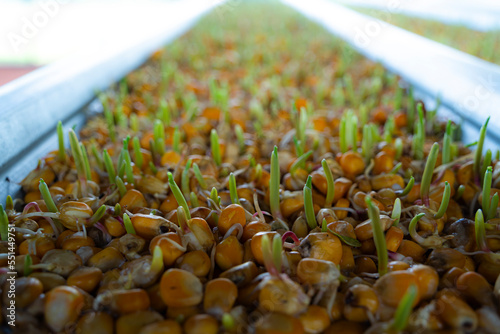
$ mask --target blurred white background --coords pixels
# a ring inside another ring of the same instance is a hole
[[[132,39],[139,39],[148,32],[159,30],[166,24],[166,17],[175,12],[174,7],[184,0],[29,0],[0,0],[0,85],[35,68],[75,54],[94,53],[100,50],[118,49]],[[486,30],[496,27],[500,29],[500,0],[330,0],[346,4],[367,7],[398,13],[435,19],[452,24],[463,24],[473,29]],[[218,3],[224,0],[199,0],[212,3]]]
[[[392,13],[406,14],[412,16],[437,20],[446,23],[459,25],[463,25],[475,30],[484,31],[495,29],[500,29],[500,0],[335,0],[336,2],[356,6],[360,6],[385,10]]]
[[[34,68],[77,54],[94,53],[103,50],[118,49],[134,40],[139,39],[149,32],[162,29],[170,15],[179,1],[143,0],[139,1],[123,0],[39,0],[35,1],[5,0],[0,0],[0,85],[22,74],[30,71]]]

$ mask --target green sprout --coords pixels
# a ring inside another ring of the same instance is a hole
[[[309,157],[313,154],[313,151],[311,150],[297,158],[291,166],[289,170],[290,174],[293,175],[299,168],[303,168],[305,167],[305,163]]]
[[[281,272],[282,264],[282,258],[281,260],[282,252],[282,243],[280,235],[273,235],[272,244],[269,237],[267,234],[262,237],[261,245],[264,261],[264,265],[269,274],[277,278]]]
[[[211,102],[215,105],[221,108],[224,113],[226,123],[229,121],[228,105],[229,99],[229,88],[227,82],[222,82],[219,87],[214,80],[209,83],[210,90],[210,94]]]
[[[102,157],[99,152],[98,150],[94,139],[92,139],[91,142],[91,152],[100,171],[104,170],[104,163]]]
[[[255,134],[256,134],[259,139],[264,137],[262,121],[256,120],[253,125],[254,125]]]
[[[261,164],[257,164],[255,167],[255,179],[253,179],[257,181],[261,179],[262,175],[262,166]]]
[[[218,99],[218,89],[216,81],[214,78],[210,78],[209,82],[210,102],[214,105],[217,105]]]
[[[277,269],[281,272],[282,264],[282,240],[280,236],[278,235],[274,235],[272,242],[272,249],[273,261]]]
[[[149,165],[148,163],[150,170],[151,168],[152,173],[156,174],[157,172],[158,174],[158,170],[152,161],[149,161]]]
[[[280,208],[280,168],[279,163],[278,150],[277,146],[275,146],[271,156],[270,182],[270,189],[269,187],[270,195],[270,205],[271,213],[275,219],[282,219],[282,216]]]
[[[352,110],[348,110],[348,111],[344,113],[341,119],[340,126],[339,141],[340,139],[340,147],[343,154],[350,148],[355,152],[357,148],[357,128],[358,120],[356,114]]]
[[[414,302],[418,295],[418,288],[413,284],[408,287],[406,292],[399,303],[394,316],[394,319],[390,326],[397,333],[404,331],[407,325],[409,317],[412,311]]]
[[[161,156],[164,154],[165,150],[165,131],[163,123],[159,120],[158,119],[154,121],[153,134],[155,150]]]
[[[359,107],[359,117],[360,125],[364,127],[368,122],[369,118],[370,110],[367,105],[368,104],[361,104]]]
[[[211,143],[212,156],[216,165],[220,166],[222,162],[221,154],[220,153],[219,138],[216,130],[212,128],[210,137]]]
[[[400,161],[399,163],[395,165],[391,171],[389,171],[389,174],[397,174],[402,167],[402,163]]]
[[[138,117],[136,113],[131,113],[130,117],[129,118],[130,126],[131,130],[135,133],[139,132],[139,121]]]
[[[58,153],[58,157],[60,161],[65,161],[66,159],[65,147],[64,142],[64,138],[62,122],[60,120],[57,125],[58,143],[58,148],[59,146]]]
[[[347,74],[345,74],[344,77],[344,81],[346,92],[346,94],[351,105],[355,105],[356,99],[356,97],[353,82],[351,75]]]
[[[388,118],[384,125],[384,139],[387,143],[391,143],[392,142],[392,138],[395,128],[395,124],[394,117],[392,116]]]
[[[236,182],[235,177],[233,173],[230,173],[229,178],[229,186],[231,202],[234,204],[240,204],[241,206],[238,196]]]
[[[197,110],[196,106],[197,100],[195,95],[191,92],[182,96],[182,104],[184,108],[186,116],[187,121],[193,121],[196,115]]]
[[[425,121],[422,104],[418,104],[417,106],[419,118],[418,122],[415,125],[415,131],[412,140],[412,149],[413,155],[416,160],[423,160],[424,158],[425,131]]]
[[[372,95],[377,95],[381,90],[383,86],[383,83],[382,76],[378,77],[374,77],[371,81],[370,89],[369,90]]]
[[[200,206],[199,203],[197,196],[194,192],[190,192],[189,198],[190,196],[190,202],[192,207],[195,208]]]
[[[194,174],[201,188],[205,190],[206,188],[207,190],[207,185],[205,180],[201,172],[197,163],[195,163],[194,162],[193,167]]]
[[[451,147],[453,135],[452,132],[452,122],[449,120],[446,127],[446,131],[444,135],[443,141],[442,156],[442,163],[443,165],[449,163],[451,160]]]
[[[9,222],[7,214],[4,209],[2,205],[0,203],[0,236],[2,241],[7,241],[8,239]]]
[[[335,107],[340,107],[345,105],[345,97],[344,90],[341,83],[339,82],[338,81],[334,88],[332,94],[332,99]]]
[[[133,144],[134,157],[134,161],[138,168],[141,170],[144,162],[143,159],[143,154],[142,156],[140,142],[138,137],[134,137],[132,142]]]
[[[404,88],[400,87],[397,88],[395,96],[393,106],[394,110],[400,110],[402,106],[402,102],[404,93]]]
[[[114,183],[116,178],[116,174],[114,166],[111,158],[107,150],[104,150],[103,153],[103,158],[106,170],[108,174],[109,181],[110,185]]]
[[[297,140],[296,136],[293,137],[294,145],[297,157],[298,156],[300,156],[304,154],[301,143],[299,140]]]
[[[324,217],[321,225],[321,232],[323,233],[328,232],[327,222],[325,218]]]
[[[118,175],[122,180],[125,180],[125,169],[126,171],[125,167],[126,167],[124,162],[126,161],[123,158],[122,161],[121,166],[119,170]]]
[[[6,205],[5,209],[8,210],[13,210],[14,208],[14,203],[13,199],[11,195],[8,195],[6,199]]]
[[[117,177],[116,175],[114,184],[115,183],[118,189],[120,196],[121,197],[125,196],[125,195],[127,192],[127,190],[123,181],[118,175]]]
[[[225,330],[232,331],[235,327],[236,329],[236,323],[233,317],[230,313],[224,313],[221,321],[223,326]]]
[[[118,156],[117,162],[117,166],[118,176],[123,179],[124,177],[125,172],[124,157],[124,152],[125,148],[124,148],[123,148],[120,152]],[[125,147],[125,140],[124,142],[124,146]]]
[[[489,220],[495,218],[496,215],[499,202],[499,197],[498,193],[495,193],[492,198],[490,204],[489,209],[487,213],[487,220]]]
[[[115,116],[115,120],[117,125],[122,128],[126,128],[127,126],[127,118],[123,111],[123,104],[120,102],[118,102],[117,106],[116,104]]]
[[[92,216],[89,220],[89,223],[92,225],[96,223],[105,215],[106,211],[106,205],[102,205]]]
[[[185,211],[186,216],[189,221],[191,218],[189,207],[184,196],[173,178],[173,176],[171,172],[167,172],[168,178],[168,180],[170,188],[178,204],[178,205],[182,206]]]
[[[413,93],[413,87],[409,86],[408,96],[407,111],[408,129],[411,130],[413,126],[415,119],[415,101]]]
[[[372,123],[370,124],[369,124],[372,131],[372,137],[374,141],[373,145],[374,144],[375,144],[381,140],[382,139],[380,135],[379,134],[378,126],[376,124]]]
[[[272,252],[271,243],[269,239],[269,236],[267,234],[262,237],[261,243],[261,247],[263,255],[264,263],[265,267],[267,270],[271,275],[276,274],[274,275],[280,274],[277,272],[277,268],[274,265],[273,260],[273,256]]]
[[[426,117],[426,128],[429,129],[434,130],[435,126],[434,125],[436,117],[437,112],[437,108],[436,110],[427,110],[425,115]]]
[[[306,134],[308,122],[308,116],[306,110],[302,107],[299,114],[299,122],[297,130],[297,135],[298,139],[301,144],[302,149],[304,152],[306,145]]]
[[[309,225],[310,229],[314,229],[318,225],[316,219],[314,211],[313,201],[312,194],[312,177],[309,175],[305,185],[303,189],[304,207],[307,224]]]
[[[134,182],[133,168],[132,166],[130,154],[128,150],[129,149],[124,149],[123,154],[123,165],[124,167],[127,180],[130,184],[133,184]]]
[[[172,147],[173,151],[179,153],[179,155],[181,151],[180,148],[181,137],[181,133],[178,127],[175,127],[173,135],[173,142]]]
[[[321,162],[327,183],[327,194],[325,200],[325,207],[330,208],[328,207],[332,207],[334,198],[335,196],[335,184],[333,179],[333,175],[329,166],[327,162],[324,158]]]
[[[437,112],[441,106],[442,102],[441,96],[439,93],[436,97],[436,102],[434,110],[432,111],[433,115],[433,117],[435,117],[437,113]]]
[[[429,206],[429,192],[433,174],[438,155],[439,151],[439,143],[434,143],[428,156],[422,178],[421,182],[420,195],[424,205]]]
[[[117,216],[121,216],[122,214],[122,209],[120,204],[118,203],[117,203],[114,208],[114,214]]]
[[[446,212],[450,200],[451,188],[448,182],[446,180],[445,185],[445,187],[443,195],[440,206],[438,210],[434,215],[434,219],[439,219],[443,217]]]
[[[149,141],[149,146],[153,163],[157,163],[161,160],[161,156],[158,156],[158,151],[157,153],[155,146],[154,141],[155,140],[151,139]]]
[[[238,143],[240,152],[244,152],[245,150],[245,141],[244,134],[243,130],[239,124],[236,124],[235,127],[235,133]]]
[[[394,145],[395,145],[395,152],[396,150],[395,156],[395,160],[399,160],[401,158],[403,151],[403,142],[401,138],[396,138]]]
[[[413,176],[411,176],[409,181],[408,183],[401,193],[398,194],[402,197],[403,197],[409,194],[413,188],[415,181]]]
[[[190,191],[190,187],[189,180],[190,182],[189,173],[192,164],[192,160],[190,158],[187,162],[185,167],[181,175],[181,188],[185,198],[189,198]]]
[[[425,243],[425,239],[418,234],[416,230],[417,224],[421,218],[425,216],[425,213],[420,213],[418,214],[412,218],[408,227],[409,232],[412,238],[420,244],[424,244]]]
[[[377,252],[378,262],[378,267],[379,277],[381,277],[387,273],[388,257],[387,247],[383,231],[380,222],[380,213],[378,207],[374,205],[370,197],[367,196],[365,199],[368,209],[368,215],[371,221],[372,228],[373,232],[373,237]]]
[[[49,189],[47,185],[43,179],[40,179],[39,184],[39,190],[44,201],[47,207],[48,211],[54,213],[58,213],[59,211],[50,193]],[[64,228],[58,219],[53,219],[55,226],[59,232],[64,230]]]
[[[89,161],[86,149],[84,145],[82,144],[80,144],[81,154],[82,152],[83,164],[85,173],[87,180],[91,180],[91,170]]]
[[[374,142],[373,137],[373,133],[371,128],[370,125],[366,124],[363,127],[363,133],[361,145],[362,150],[362,154],[366,161],[369,161],[373,153],[373,144]]]
[[[395,198],[397,199],[395,200],[391,216],[391,218],[394,220],[393,225],[394,226],[398,226],[400,220],[401,214],[401,202],[399,198]]]
[[[347,152],[348,148],[347,143],[346,137],[347,139],[346,128],[346,119],[343,117],[342,117],[340,122],[339,129],[339,144],[341,152],[343,153]]]
[[[216,85],[215,80],[210,83],[210,90],[211,94],[210,95],[212,103],[213,103],[221,109],[224,115],[225,122],[229,123],[230,119],[229,110],[228,111],[229,103],[229,87],[227,83],[223,82],[218,86]]]
[[[128,94],[127,78],[124,78],[120,81],[119,86],[119,101],[122,102],[123,102]]]
[[[171,116],[170,109],[166,100],[165,99],[161,99],[159,105],[159,114],[160,118],[165,126],[170,126],[171,120]]]
[[[128,124],[127,117],[123,111],[123,106],[122,104],[118,104],[116,109],[115,116],[118,127],[119,126],[122,128],[127,128]]]
[[[491,195],[492,174],[492,168],[493,167],[489,166],[486,171],[484,177],[482,193],[482,208],[485,213],[489,213],[489,207],[491,199],[490,195]]]
[[[479,182],[481,175],[480,173],[481,169],[481,165],[482,153],[487,130],[488,122],[489,124],[490,117],[488,117],[485,122],[485,123],[482,127],[481,126],[479,139],[477,143],[477,149],[476,149],[474,161],[473,166],[473,170],[475,177],[476,183],[480,183]]]
[[[80,180],[87,180],[87,176],[85,170],[84,162],[80,145],[79,144],[77,137],[73,129],[69,129],[69,136],[71,149],[73,157],[77,171],[78,176]]]
[[[28,252],[25,257],[23,267],[23,274],[26,278],[28,276],[32,273],[32,269],[31,267],[33,263],[32,259],[30,254]]]
[[[452,143],[450,148],[451,154],[450,152],[451,158],[452,161],[457,158],[458,154],[458,147],[457,143]]]
[[[469,148],[477,145],[478,143],[478,141],[473,141],[475,142],[472,142],[468,144],[464,145],[464,147]]]
[[[43,179],[40,179],[39,184],[39,190],[46,205],[48,210],[53,213],[58,213],[59,211],[50,193],[49,189],[47,185]]]
[[[481,209],[480,209],[476,212],[475,219],[475,226],[476,244],[479,250],[482,251],[489,252],[489,249],[486,242],[486,235],[484,218],[483,213]]]
[[[350,118],[347,122],[348,137],[350,141],[350,146],[354,152],[357,150],[357,145],[358,119],[354,112],[352,111],[351,110]]]
[[[132,234],[135,235],[136,233],[135,229],[128,214],[124,213],[123,214],[123,222],[125,229],[128,234]]]
[[[296,106],[296,104],[292,99],[291,105],[290,118],[294,121],[295,131],[295,135],[300,138],[300,136],[299,131],[300,133],[299,125],[300,123],[299,112]]]
[[[355,247],[361,247],[361,245],[362,245],[360,241],[354,238],[348,237],[350,236],[345,236],[338,233],[327,227],[327,222],[325,218],[323,218],[321,230],[321,232],[329,232],[334,235],[338,237],[341,241],[350,246]]]
[[[152,272],[156,273],[158,272],[162,272],[164,268],[163,253],[161,247],[157,244],[154,248],[150,267],[148,268],[146,272]]]
[[[249,106],[251,115],[254,116],[255,120],[256,123],[261,124],[264,122],[265,118],[266,117],[261,103],[256,99],[252,99]],[[257,96],[257,93],[253,94]]]
[[[116,135],[114,119],[113,115],[109,107],[108,101],[107,97],[103,94],[99,94],[99,98],[103,106],[103,111],[107,125],[108,129],[108,135],[112,142],[116,142]]]
[[[461,198],[466,188],[464,185],[460,185],[457,190],[454,197],[454,200],[457,201]]]
[[[489,149],[488,149],[485,154],[481,170],[481,174],[480,175],[484,178],[486,172],[488,168],[489,167],[490,167],[492,160],[492,151]]]
[[[168,82],[171,78],[173,74],[175,71],[175,65],[174,65],[170,62],[166,61],[165,57],[161,63],[161,75],[160,92],[165,93],[167,88]]]
[[[221,200],[218,194],[217,188],[213,187],[210,194],[210,199],[218,206],[220,206],[220,202]]]

